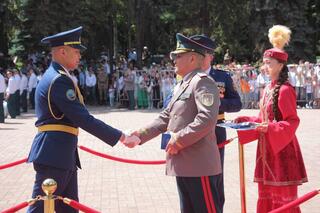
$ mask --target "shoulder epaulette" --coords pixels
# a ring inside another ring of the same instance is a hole
[[[208,77],[208,75],[204,72],[198,72],[197,75],[202,78],[204,77]]]
[[[66,72],[61,70],[58,70],[58,73],[62,75],[68,76]]]

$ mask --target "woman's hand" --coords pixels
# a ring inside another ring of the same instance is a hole
[[[265,123],[262,123],[256,127],[256,129],[258,132],[265,133],[268,131],[268,123],[264,122]]]

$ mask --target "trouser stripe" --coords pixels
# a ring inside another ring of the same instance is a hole
[[[201,183],[202,187],[205,200],[205,203],[208,210],[208,213],[213,213],[212,211],[212,207],[211,207],[208,195],[207,187],[206,184],[205,177],[201,177]]]
[[[213,198],[212,191],[210,186],[209,177],[207,176],[206,175],[205,179],[207,190],[209,197],[209,201],[211,205],[212,211],[214,213],[216,213],[216,210]]]

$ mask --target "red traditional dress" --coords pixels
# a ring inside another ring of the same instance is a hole
[[[296,95],[294,90],[289,83],[283,84],[280,88],[278,102],[278,106],[280,114],[280,120],[276,122],[272,108],[273,102],[273,91],[277,82],[274,81],[265,88],[263,96],[260,101],[260,112],[258,117],[241,117],[241,121],[250,121],[260,123],[268,123],[268,131],[265,133],[260,133],[256,131],[238,131],[240,141],[246,139],[250,138],[250,140],[258,139],[258,143],[256,159],[256,163],[254,181],[259,184],[259,196],[257,208],[257,213],[263,213],[279,207],[297,198],[297,186],[307,181],[307,177],[303,160],[298,142],[295,133],[299,123],[299,118],[296,109]],[[300,212],[299,207],[286,212],[294,213]]]

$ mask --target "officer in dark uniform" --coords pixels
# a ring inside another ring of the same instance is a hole
[[[38,195],[44,195],[41,188],[42,181],[48,178],[54,178],[57,182],[58,186],[55,194],[73,199],[78,201],[77,167],[81,168],[77,148],[79,127],[92,134],[111,146],[114,146],[118,140],[126,144],[139,141],[138,137],[126,136],[120,131],[91,116],[83,104],[83,98],[77,85],[73,83],[69,72],[77,68],[80,61],[80,49],[86,49],[82,46],[80,38],[82,27],[44,38],[42,42],[51,46],[52,62],[50,66],[44,74],[36,89],[35,98],[35,110],[37,117],[36,125],[38,132],[34,139],[28,158],[28,162],[32,162],[36,173],[32,197],[34,198]],[[60,201],[56,203],[56,213],[78,212]],[[43,212],[43,202],[37,202],[28,208],[28,212]]]
[[[215,46],[215,42],[207,36],[201,35],[195,35],[190,37],[190,39],[206,47],[208,51],[207,51],[202,69],[215,80],[220,92],[220,101],[221,103],[219,108],[219,112],[218,119],[217,123],[222,123],[225,119],[224,112],[237,112],[241,110],[242,106],[241,100],[239,95],[236,90],[229,72],[212,68],[211,63],[213,59],[213,54]],[[224,195],[223,172],[217,180],[217,184],[219,187],[219,198],[222,200],[218,203],[222,203],[221,209],[223,209],[224,199],[225,201]],[[217,143],[219,144],[226,140],[226,132],[225,128],[220,127],[216,127],[215,131],[217,139]],[[224,148],[219,148],[222,166],[223,171],[224,159]]]
[[[220,103],[219,96],[219,92],[214,80],[201,70],[201,66],[205,57],[206,47],[200,45],[189,38],[178,33],[176,36],[177,40],[177,48],[170,55],[174,62],[175,66],[175,72],[183,78],[181,82],[169,104],[152,123],[133,133],[141,138],[141,144],[147,141],[166,131],[170,132],[171,138],[166,147],[166,175],[175,176],[178,188],[180,200],[181,212],[186,213],[194,213],[221,212],[217,187],[214,181],[216,176],[221,173],[221,163],[215,135],[212,129],[215,127]]]

